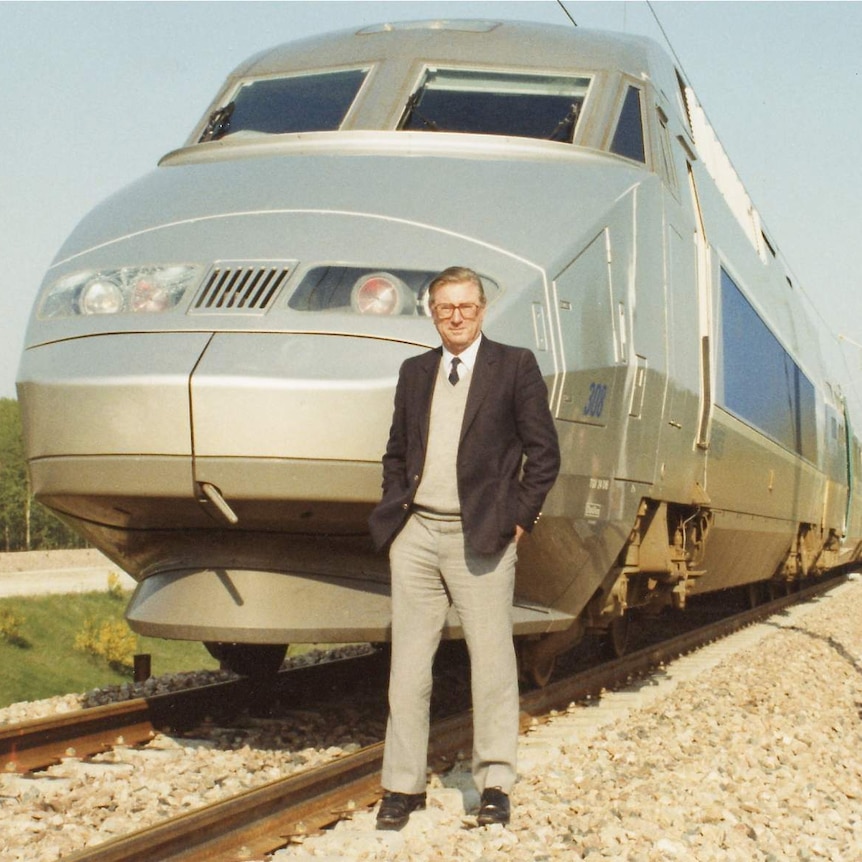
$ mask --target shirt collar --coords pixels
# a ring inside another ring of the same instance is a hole
[[[469,347],[457,355],[460,360],[468,371],[472,372],[476,359],[480,343],[482,339],[481,331],[479,335]],[[446,367],[448,368],[454,355],[443,346],[443,361]]]

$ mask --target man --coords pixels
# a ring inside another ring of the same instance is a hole
[[[429,289],[429,305],[443,346],[407,360],[400,369],[390,436],[383,460],[383,498],[370,517],[371,534],[379,548],[389,545],[392,582],[392,661],[389,686],[389,708],[382,777],[385,794],[377,816],[377,829],[401,829],[413,811],[424,807],[432,668],[450,602],[459,615],[470,657],[474,719],[473,776],[481,796],[478,824],[509,823],[509,793],[516,777],[519,700],[516,659],[512,634],[512,607],[517,542],[538,520],[544,499],[555,481],[561,460],[546,387],[531,351],[496,343],[481,334],[486,302],[481,279],[470,268],[450,267],[435,278]]]

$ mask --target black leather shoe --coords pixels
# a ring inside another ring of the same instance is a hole
[[[483,826],[496,824],[505,825],[509,823],[510,817],[510,803],[508,795],[497,787],[485,789],[481,796],[481,803],[477,818],[478,825]]]
[[[386,791],[380,806],[376,820],[376,829],[381,830],[399,830],[408,822],[409,816],[415,810],[426,809],[426,793],[408,794]]]

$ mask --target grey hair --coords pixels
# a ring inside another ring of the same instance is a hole
[[[483,285],[480,277],[475,271],[469,268],[460,266],[450,266],[438,274],[432,281],[429,286],[428,291],[429,301],[433,304],[435,291],[440,287],[445,285],[466,282],[472,283],[478,288],[481,306],[486,305],[486,298]]]

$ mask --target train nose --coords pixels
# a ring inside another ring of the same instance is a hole
[[[401,343],[365,337],[331,334],[225,333],[214,335],[190,379],[194,481],[207,491],[215,488],[240,521],[277,518],[282,524],[308,522],[309,527],[326,507],[376,502],[380,493],[380,460],[386,444],[391,417],[394,386],[401,362],[417,350]]]
[[[204,529],[220,526],[230,529],[335,534],[364,532],[366,515],[380,495],[380,460],[386,444],[398,367],[419,348],[393,340],[342,334],[230,333],[113,334],[39,346],[28,353],[19,385],[25,422],[31,430],[29,459],[33,487],[39,499],[70,518],[130,535],[129,531]]]
[[[192,428],[196,460],[227,457],[288,458],[307,460],[334,459],[355,462],[378,460],[385,444],[391,415],[393,389],[400,362],[414,351],[389,341],[345,335],[226,333],[214,335],[191,376]]]

